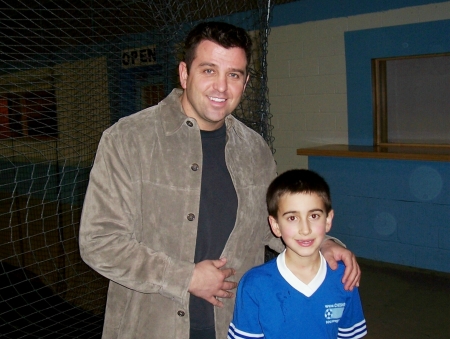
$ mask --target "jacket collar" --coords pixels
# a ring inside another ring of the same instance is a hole
[[[184,91],[175,87],[168,96],[158,104],[162,106],[166,106],[169,108],[163,110],[164,114],[162,117],[162,122],[164,130],[166,135],[170,135],[175,133],[179,130],[181,126],[189,120],[196,124],[194,119],[190,118],[185,115],[182,107],[180,98],[183,92]]]
[[[180,129],[182,125],[190,121],[198,128],[196,120],[185,115],[181,102],[180,98],[183,92],[182,89],[175,88],[168,96],[159,103],[159,105],[166,105],[169,109],[165,110],[162,122],[164,129],[166,135],[170,135],[176,133]],[[243,137],[242,131],[235,117],[230,115],[225,118],[225,123],[227,127],[227,134],[231,133],[233,130],[238,136]]]

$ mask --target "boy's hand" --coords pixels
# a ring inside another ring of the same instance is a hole
[[[188,291],[192,294],[206,300],[215,306],[219,307],[223,307],[223,302],[216,298],[231,298],[235,294],[229,291],[237,287],[237,282],[227,281],[226,279],[235,274],[235,270],[231,268],[223,268],[226,263],[226,258],[222,258],[218,260],[205,260],[200,262],[195,265],[194,271]]]
[[[328,263],[331,269],[337,269],[337,261],[342,260],[346,266],[342,282],[344,285],[345,290],[352,290],[355,286],[359,287],[360,280],[361,276],[361,271],[356,259],[355,255],[350,251],[336,243],[333,240],[329,239],[323,242],[321,248],[321,252],[324,257]]]

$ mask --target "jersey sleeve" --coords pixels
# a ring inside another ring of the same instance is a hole
[[[260,310],[257,296],[258,294],[258,288],[255,286],[256,280],[252,275],[247,273],[241,280],[238,287],[237,292],[233,317],[232,321],[229,327],[228,338],[230,339],[265,338],[259,321],[259,314]]]
[[[350,295],[349,299],[347,300],[343,315],[339,323],[338,334],[338,338],[355,339],[364,337],[367,333],[366,323],[359,294],[358,288],[354,288]]]

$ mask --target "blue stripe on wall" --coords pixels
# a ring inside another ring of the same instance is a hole
[[[389,10],[407,7],[424,5],[443,2],[447,2],[444,0],[382,0],[342,0],[338,1],[334,0],[302,0],[286,4],[274,6],[271,26],[274,27],[292,24],[297,24],[310,21],[314,21],[362,14]]]
[[[335,216],[330,234],[340,239],[358,256],[369,259],[445,272],[450,272],[450,162],[405,161],[327,157],[309,157],[309,168],[324,176],[330,186]]]
[[[349,143],[353,145],[373,145],[373,117],[371,59],[377,58],[450,52],[450,20],[437,21],[389,27],[348,32],[345,33],[345,42],[347,85]]]

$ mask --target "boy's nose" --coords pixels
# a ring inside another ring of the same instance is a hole
[[[301,222],[299,228],[298,233],[302,235],[309,235],[311,232],[311,230],[307,222]]]

